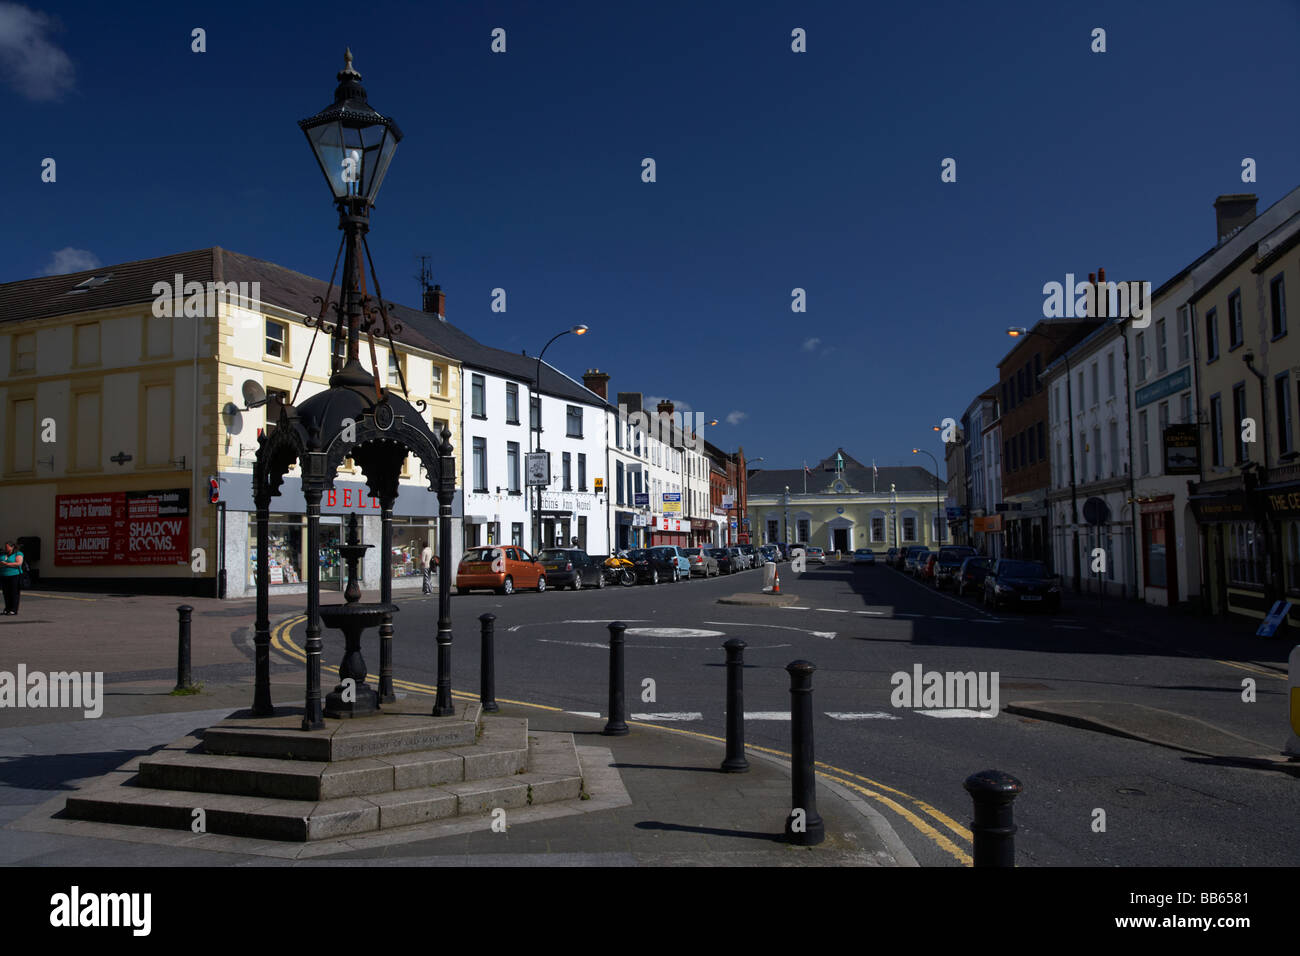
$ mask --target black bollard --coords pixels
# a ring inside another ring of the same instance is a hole
[[[987,770],[972,775],[965,780],[964,787],[970,793],[974,803],[974,819],[972,826],[974,867],[1014,867],[1014,835],[1017,829],[1013,821],[1013,802],[1023,789],[1019,780],[999,770]]]
[[[810,662],[797,659],[786,667],[791,679],[792,757],[792,810],[786,821],[785,832],[788,840],[798,845],[809,846],[820,844],[825,838],[824,823],[816,809],[814,758],[812,695],[812,675],[816,666]],[[796,816],[796,810],[803,810],[803,820],[799,821]]]
[[[496,617],[493,613],[480,614],[481,631],[480,696],[483,711],[496,712],[501,709],[495,699],[494,636],[494,624]]]
[[[179,617],[178,630],[178,678],[174,691],[192,690],[191,671],[191,618],[193,607],[188,605],[182,605],[177,608]]]
[[[726,756],[721,766],[722,772],[741,773],[750,770],[744,752],[743,671],[743,652],[747,644],[742,640],[734,638],[723,643],[726,653]]]
[[[630,733],[626,720],[624,693],[624,632],[627,626],[622,622],[615,621],[607,625],[610,632],[609,670],[608,721],[601,734],[609,736],[622,736]]]

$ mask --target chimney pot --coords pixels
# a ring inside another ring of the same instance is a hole
[[[1215,201],[1217,245],[1221,245],[1256,218],[1257,195],[1250,193],[1243,194],[1226,194],[1218,196]]]
[[[596,369],[589,369],[584,373],[583,380],[584,385],[603,400],[607,401],[607,387],[611,376]]]

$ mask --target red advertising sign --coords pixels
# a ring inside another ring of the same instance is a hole
[[[56,496],[55,521],[55,564],[65,566],[178,564],[189,562],[189,489],[137,491]]]

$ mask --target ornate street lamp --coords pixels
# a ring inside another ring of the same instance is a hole
[[[450,526],[455,477],[454,456],[447,427],[436,437],[424,420],[425,402],[412,403],[381,385],[374,344],[376,329],[393,350],[392,334],[402,328],[390,319],[365,238],[369,225],[369,212],[401,135],[394,122],[371,109],[348,51],[332,106],[301,123],[339,210],[343,238],[325,297],[314,297],[321,311],[304,324],[333,336],[329,387],[296,404],[305,368],[290,403],[279,405],[275,427],[259,435],[253,478],[257,520],[257,588],[255,715],[273,714],[269,685],[269,508],[291,464],[298,462],[307,514],[307,667],[303,730],[322,729],[325,716],[359,717],[378,713],[380,704],[394,700],[392,670],[391,557],[392,517],[403,461],[412,453],[423,463],[439,502],[440,575],[437,694],[433,716],[454,715],[450,692]],[[381,667],[378,692],[357,693],[355,705],[344,707],[338,688],[324,707],[321,692],[320,505],[345,458],[351,458],[363,471],[371,495],[381,503],[381,601],[364,606],[351,580],[347,605],[325,611],[333,622],[351,618],[346,673],[367,673],[360,655],[359,630],[379,622]],[[365,291],[361,258],[364,249],[375,291],[375,306]],[[360,336],[364,331],[369,343],[370,369],[360,361]],[[337,302],[331,301],[340,255],[344,264]],[[327,307],[336,315],[332,326],[324,320]]]

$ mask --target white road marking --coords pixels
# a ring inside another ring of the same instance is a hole
[[[613,622],[609,619],[574,619],[555,622],[531,622],[518,624],[505,628],[509,632],[514,632],[524,627],[533,626],[549,626],[559,624],[600,624],[607,625]],[[624,623],[644,623],[649,619],[622,619]]]
[[[645,721],[695,721],[704,719],[702,713],[696,712],[680,712],[678,713],[653,713],[639,714],[635,713],[631,715],[631,719]]]
[[[653,627],[645,628],[627,628],[624,634],[636,636],[665,637],[712,637],[723,636],[724,632],[710,630],[687,628]]]
[[[792,610],[805,611],[810,609],[809,607],[789,605],[784,605],[781,609]]]
[[[758,624],[743,622],[717,622],[705,621],[700,623],[722,626],[753,627],[761,627],[791,630],[809,634],[827,639],[834,639],[837,633],[833,631],[817,631],[781,625],[762,624]]]
[[[550,643],[571,646],[588,647],[608,650],[608,645],[600,643],[567,641],[548,639],[537,639],[541,643]]]
[[[791,716],[790,712],[744,712],[744,719],[760,721],[766,720],[785,721],[791,720]]]
[[[995,712],[961,709],[932,709],[918,708],[914,712],[937,718],[992,718],[997,716]]]
[[[879,616],[883,616],[887,613],[883,611],[860,610],[853,613],[864,615]]]
[[[822,612],[837,613],[850,613],[847,609],[818,608],[817,608],[815,609]]]
[[[603,715],[598,712],[589,712],[567,711],[564,713],[591,718],[599,718]]]
[[[826,712],[826,716],[838,720],[858,720],[877,719],[898,720],[903,719],[897,715],[884,712],[856,713]]]

